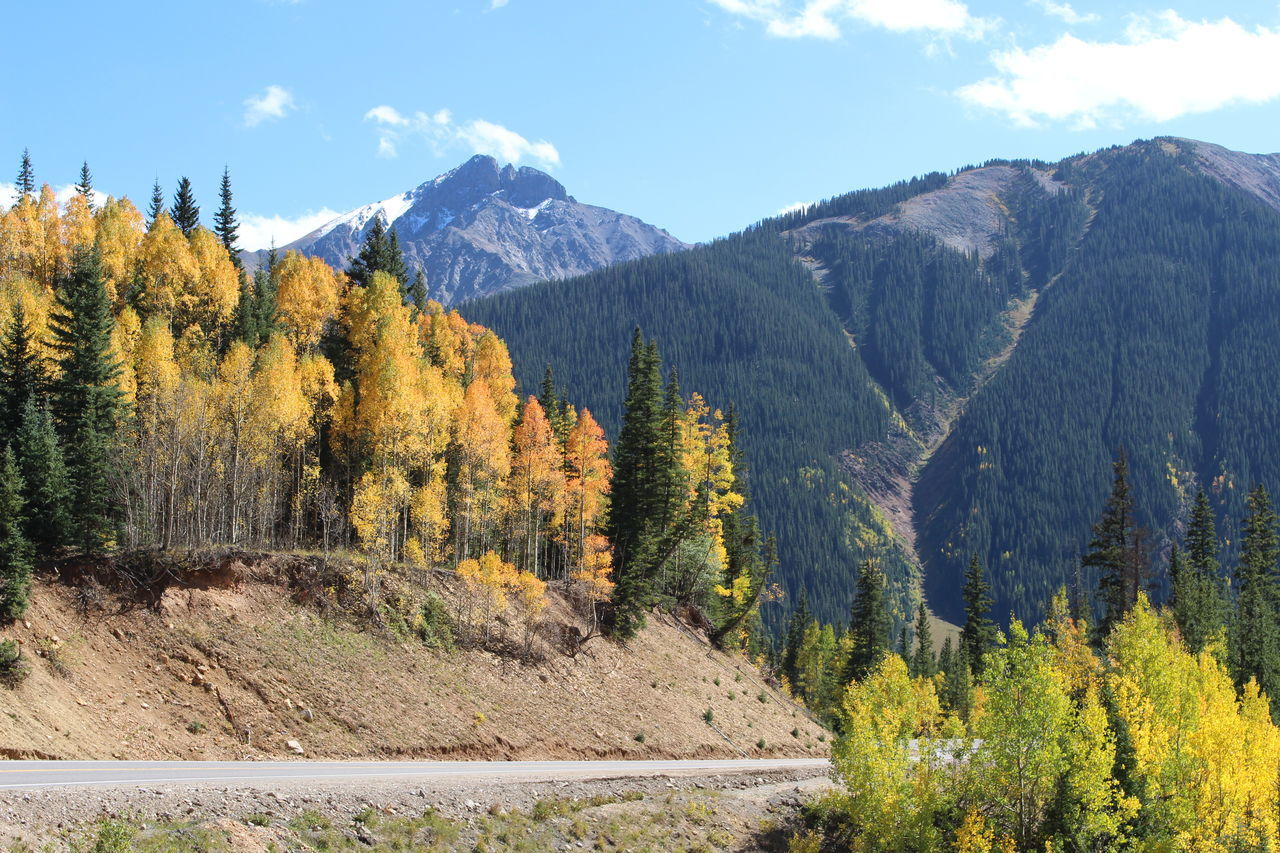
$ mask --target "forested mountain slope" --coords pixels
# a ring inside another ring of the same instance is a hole
[[[945,617],[958,618],[960,569],[975,550],[991,568],[997,612],[1037,617],[1053,588],[1073,580],[1075,561],[1110,486],[1109,462],[1122,445],[1131,458],[1140,516],[1158,550],[1176,528],[1189,492],[1203,484],[1216,501],[1228,547],[1250,482],[1279,483],[1276,325],[1280,322],[1280,213],[1280,165],[1275,157],[1247,155],[1188,140],[1162,139],[1070,158],[1060,163],[1000,162],[841,196],[679,255],[648,259],[471,303],[463,311],[507,339],[527,389],[549,363],[564,386],[616,428],[618,412],[610,410],[626,373],[617,344],[638,324],[659,340],[683,379],[709,391],[713,405],[735,405],[746,427],[744,444],[760,521],[779,536],[782,584],[792,602],[803,587],[820,619],[841,619],[847,611],[856,561],[879,556],[900,593],[898,615],[904,618],[921,567],[930,606]]]

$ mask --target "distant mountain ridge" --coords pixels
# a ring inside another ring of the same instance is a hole
[[[423,269],[430,297],[447,305],[542,280],[576,276],[619,262],[684,250],[689,247],[663,230],[631,216],[577,201],[552,176],[531,167],[502,166],[491,156],[477,155],[458,167],[411,190],[349,211],[279,250],[294,250],[321,258],[337,268],[344,268],[357,252],[375,217],[380,217],[395,231],[410,270]],[[264,256],[260,251],[249,258],[252,265]]]
[[[571,395],[616,430],[626,368],[618,345],[637,323],[658,340],[683,384],[738,412],[755,508],[765,529],[778,533],[781,584],[792,603],[803,589],[814,612],[829,622],[846,618],[858,561],[878,558],[890,577],[896,620],[909,621],[921,590],[936,613],[952,621],[962,618],[959,593],[964,565],[976,553],[989,570],[997,616],[1036,619],[1059,586],[1077,581],[1076,566],[1111,485],[1111,460],[1119,447],[1128,454],[1139,523],[1149,531],[1157,566],[1177,539],[1195,489],[1204,487],[1217,513],[1224,565],[1235,559],[1246,490],[1255,482],[1280,490],[1280,154],[1244,154],[1196,140],[1163,137],[1067,158],[1059,162],[999,161],[838,196],[677,255],[651,258],[467,304],[465,315],[506,339],[525,388],[534,388],[546,363]],[[1078,577],[1086,593],[1097,578]]]

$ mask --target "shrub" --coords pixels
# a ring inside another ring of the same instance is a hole
[[[704,721],[709,724],[713,722],[714,716],[713,709],[707,708],[704,712],[703,717]]]
[[[454,629],[444,601],[433,592],[428,592],[420,607],[414,627],[419,638],[427,647],[449,651],[454,648]]]
[[[25,679],[29,673],[30,667],[22,658],[20,646],[15,640],[0,640],[0,683],[11,688],[15,687]]]
[[[633,739],[637,742],[643,744],[646,739],[646,734],[642,731],[635,734]]]

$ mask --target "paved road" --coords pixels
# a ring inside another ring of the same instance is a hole
[[[386,780],[401,779],[418,783],[479,782],[513,779],[544,780],[748,772],[819,768],[827,766],[826,759],[797,759],[741,760],[627,761],[399,762],[336,762],[66,761],[0,761],[0,789],[74,787],[99,785],[160,787],[173,784],[232,782],[251,785],[278,780]]]

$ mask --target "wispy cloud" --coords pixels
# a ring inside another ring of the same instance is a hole
[[[768,34],[783,38],[798,38],[809,37],[833,40],[842,37],[842,23],[855,22],[899,33],[914,32],[968,38],[979,38],[995,25],[995,21],[974,17],[964,3],[957,0],[801,0],[710,0],[713,4],[730,13],[763,23]]]
[[[1053,0],[1032,0],[1035,5],[1048,15],[1059,18],[1070,25],[1078,25],[1098,22],[1102,18],[1096,13],[1078,13],[1069,2],[1058,3]]]
[[[265,121],[283,118],[289,112],[296,108],[294,97],[290,91],[278,85],[268,85],[261,93],[250,96],[244,102],[245,110],[243,119],[246,127],[254,127]]]
[[[491,0],[490,5],[490,9],[498,9],[504,7],[508,4],[508,0]]]
[[[240,217],[239,236],[240,245],[247,250],[267,249],[272,245],[283,246],[303,236],[339,216],[338,212],[326,208],[316,211],[310,211],[299,216],[291,218],[277,215],[268,216],[255,214],[245,214]]]
[[[1234,104],[1259,104],[1280,98],[1280,30],[1260,26],[1249,30],[1227,17],[1216,21],[1186,21],[1172,10],[1153,17],[1133,20],[1121,42],[1085,41],[1068,34],[1052,43],[1025,50],[1017,48],[992,55],[998,74],[958,89],[957,96],[971,104],[1000,112],[1020,126],[1036,126],[1047,123],[1068,123],[1081,130],[1104,123],[1118,125],[1134,120],[1164,122],[1189,114],[1209,112]]]
[[[501,125],[482,119],[473,119],[457,122],[449,110],[443,109],[434,113],[418,112],[406,115],[388,105],[379,105],[367,111],[364,118],[377,126],[379,135],[377,152],[379,157],[397,157],[402,143],[413,140],[424,140],[438,156],[457,149],[466,149],[475,154],[488,154],[511,163],[530,162],[549,168],[560,165],[560,156],[555,146],[545,140],[533,141]]]
[[[795,202],[779,209],[775,215],[782,216],[792,213],[801,212],[812,206],[813,202]]]

